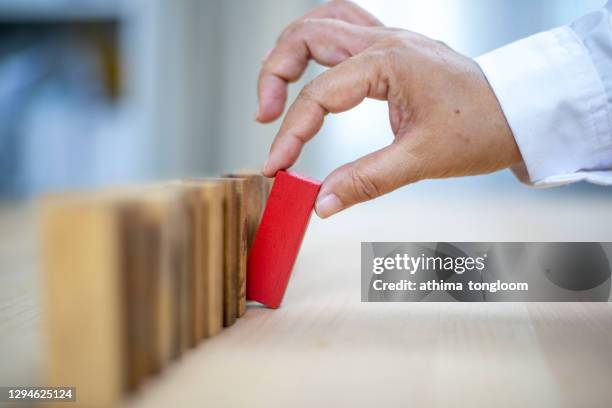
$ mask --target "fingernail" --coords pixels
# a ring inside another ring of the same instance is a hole
[[[338,212],[343,209],[342,203],[338,197],[334,194],[329,194],[316,201],[315,210],[317,214],[320,218],[326,218]]]

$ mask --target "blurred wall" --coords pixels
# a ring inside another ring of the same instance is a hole
[[[260,60],[271,47],[286,24],[317,4],[314,0],[210,1],[188,0],[173,2],[156,0],[150,28],[156,36],[152,59],[155,73],[148,79],[154,84],[148,89],[157,89],[152,97],[157,103],[152,109],[153,124],[151,131],[155,133],[155,156],[158,177],[194,175],[244,168],[260,169],[277,127],[256,125],[254,118],[256,107],[256,86]],[[293,95],[298,87],[293,87]]]

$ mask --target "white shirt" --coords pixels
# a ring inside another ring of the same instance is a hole
[[[581,18],[570,25],[539,33],[493,51],[476,59],[488,80],[498,99],[524,159],[525,164],[513,169],[519,179],[535,186],[551,186],[585,180],[597,184],[612,185],[612,23],[611,18],[612,0],[604,8]]]

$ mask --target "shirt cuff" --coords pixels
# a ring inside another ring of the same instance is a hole
[[[612,185],[612,137],[611,128],[612,116],[608,110],[606,94],[602,81],[586,49],[569,27],[562,27],[538,34],[497,49],[476,59],[496,95],[512,131],[525,163],[512,169],[522,181],[532,185],[545,187],[585,180],[599,184]]]

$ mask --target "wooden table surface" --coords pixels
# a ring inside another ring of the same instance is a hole
[[[609,196],[528,198],[465,199],[456,194],[423,198],[397,195],[358,207],[324,222],[314,216],[281,309],[274,311],[251,305],[247,314],[232,327],[195,348],[125,402],[127,407],[215,407],[360,406],[471,407],[612,407],[612,305],[605,303],[360,303],[360,241],[612,241],[612,201]],[[38,383],[42,360],[36,237],[31,206],[10,206],[0,210],[0,385],[25,385]]]

